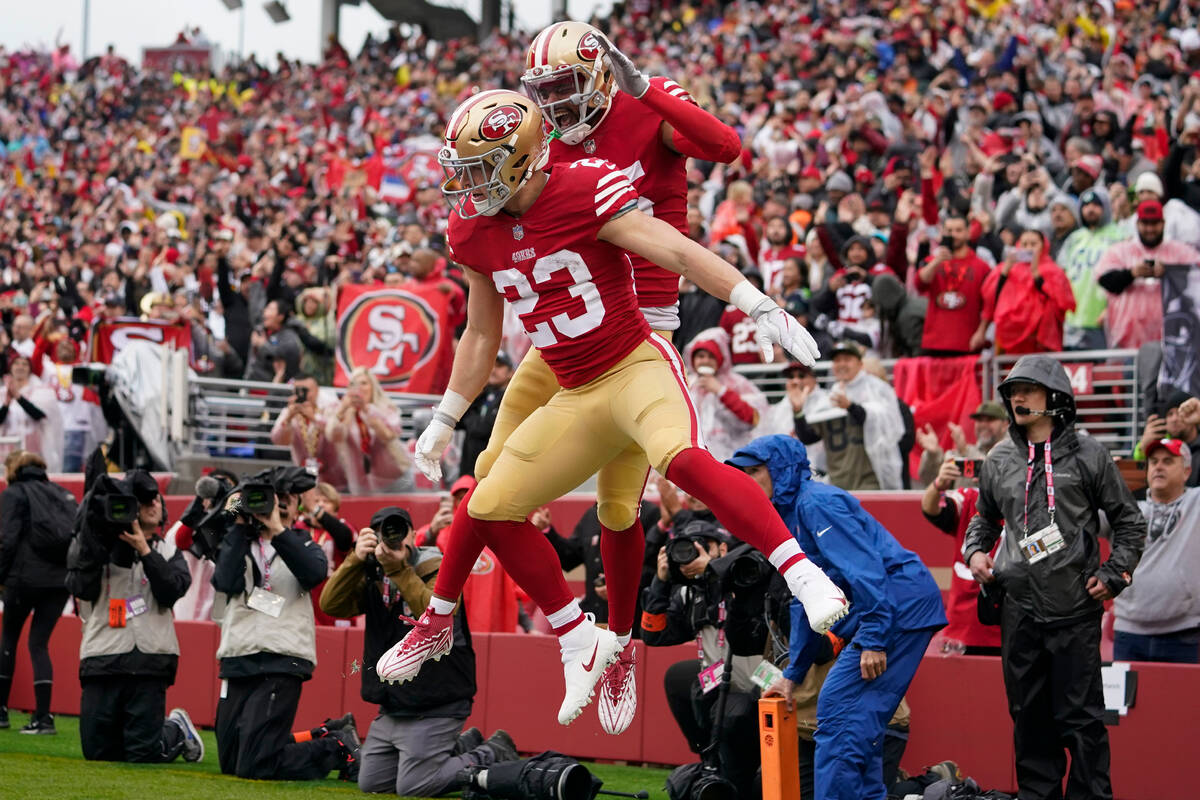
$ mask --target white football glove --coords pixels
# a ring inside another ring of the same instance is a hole
[[[790,354],[805,366],[812,367],[820,356],[818,345],[810,333],[789,313],[768,298],[767,303],[755,309],[751,314],[757,325],[756,339],[761,349],[764,362],[772,362],[774,357],[774,344],[779,344],[785,352]]]
[[[454,432],[453,428],[442,421],[434,418],[418,438],[415,449],[414,460],[417,467],[427,478],[435,484],[440,482],[442,475],[441,459],[444,452],[450,442]]]
[[[433,483],[438,484],[442,478],[441,458],[453,435],[455,427],[470,406],[470,401],[453,390],[448,389],[434,412],[432,420],[417,440],[414,453],[414,460],[419,470]]]
[[[645,95],[650,86],[649,80],[637,68],[631,59],[623,53],[606,37],[601,35],[597,37],[599,41],[599,46],[604,52],[617,84],[622,91],[638,99]]]

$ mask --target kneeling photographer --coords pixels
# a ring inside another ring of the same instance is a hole
[[[759,766],[757,707],[758,691],[750,679],[763,656],[730,655],[725,633],[727,605],[720,575],[709,566],[726,555],[733,539],[725,530],[706,520],[692,520],[659,550],[656,574],[643,593],[642,638],[648,646],[670,646],[695,640],[698,658],[671,665],[663,681],[670,709],[692,750],[711,761],[710,742],[715,739],[718,773],[738,788],[743,799],[755,796],[755,774]],[[731,658],[731,682],[723,709],[719,709],[719,689],[726,658]]]
[[[412,628],[409,619],[418,617],[429,603],[442,557],[437,547],[416,547],[412,521],[407,511],[393,506],[377,511],[338,570],[329,579],[320,597],[322,611],[337,618],[365,614],[362,684],[362,699],[379,705],[380,714],[372,724],[362,748],[358,784],[367,793],[395,793],[402,796],[437,796],[460,788],[459,772],[470,767],[487,767],[496,762],[516,759],[517,754],[509,734],[499,730],[485,742],[477,729],[462,732],[463,724],[471,711],[476,688],[475,657],[463,607],[457,609],[452,648],[446,657],[428,664],[412,682],[402,685],[380,681],[376,669],[377,660]]]
[[[143,470],[133,470],[122,481],[95,472],[68,556],[66,586],[77,599],[82,626],[79,675],[82,687],[80,710],[80,737],[83,754],[87,760],[158,763],[170,762],[182,755],[186,761],[197,762],[205,755],[201,738],[186,711],[177,708],[165,717],[166,690],[175,681],[179,651],[171,608],[187,591],[192,581],[180,550],[162,537],[166,509],[155,480]]]
[[[299,495],[315,486],[315,479],[301,467],[278,467],[244,482],[230,492],[221,506],[198,525],[201,540],[218,540],[212,586],[225,600],[220,619],[222,632],[218,655],[222,685],[215,726],[221,772],[254,779],[306,780],[322,778],[335,768],[347,780],[356,780],[358,741],[352,727],[326,731],[309,741],[293,742],[292,731],[303,681],[310,679],[316,662],[316,637],[310,591],[327,576],[326,556],[305,532],[289,527],[296,518]]]

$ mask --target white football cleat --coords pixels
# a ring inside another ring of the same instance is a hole
[[[414,626],[404,637],[378,659],[376,666],[377,674],[380,680],[393,683],[403,683],[416,677],[426,659],[437,660],[451,651],[453,636],[453,621],[451,615],[434,614],[428,606],[418,620],[409,620]]]
[[[848,613],[849,603],[843,591],[829,579],[827,575],[809,559],[805,558],[797,568],[793,568],[786,577],[790,592],[804,607],[811,629],[820,634],[824,634],[831,626]]]
[[[614,633],[596,626],[589,614],[581,624],[591,629],[580,632],[586,636],[586,644],[580,648],[562,651],[562,660],[564,667],[565,695],[558,714],[558,722],[563,725],[568,725],[578,717],[593,698],[595,686],[607,670],[617,659],[623,649]]]
[[[603,674],[600,684],[600,695],[598,703],[598,713],[601,726],[605,732],[614,735],[622,734],[631,724],[635,716],[637,703],[635,670],[636,666],[635,651],[632,643],[624,648],[616,660]]]

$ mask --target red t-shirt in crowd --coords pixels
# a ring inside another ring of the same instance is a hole
[[[917,275],[917,290],[930,297],[922,339],[922,348],[966,353],[970,351],[969,341],[980,323],[983,306],[982,288],[991,268],[972,251],[967,256],[948,260],[939,265],[930,282],[925,284]]]
[[[977,609],[979,585],[973,578],[962,558],[962,547],[970,520],[975,515],[978,490],[970,486],[943,492],[943,502],[953,504],[958,511],[955,545],[956,558],[953,567],[947,609],[948,626],[941,633],[946,639],[962,642],[965,646],[980,647],[1000,647],[1000,626],[987,626],[979,622]]]

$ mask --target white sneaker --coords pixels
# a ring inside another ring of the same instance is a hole
[[[563,650],[562,657],[564,668],[565,695],[558,714],[558,722],[563,725],[568,725],[578,717],[593,698],[595,686],[610,665],[615,662],[623,649],[614,633],[597,627],[590,613],[581,625],[580,636],[586,643],[581,647]]]
[[[849,610],[849,603],[842,590],[828,578],[822,570],[806,558],[800,563],[800,569],[793,569],[787,577],[787,581],[790,592],[804,607],[811,629],[822,635],[838,620],[845,616]]]
[[[185,761],[193,763],[201,761],[204,757],[205,751],[203,740],[186,710],[179,708],[171,709],[167,719],[174,722],[182,729],[184,737],[184,746],[183,757]]]
[[[437,660],[451,651],[453,640],[453,619],[451,615],[435,614],[427,607],[419,620],[405,619],[413,624],[413,628],[398,642],[378,659],[376,666],[378,678],[383,682],[403,683],[416,677],[427,658]]]
[[[635,715],[637,702],[635,670],[636,664],[634,647],[630,644],[624,648],[614,663],[605,671],[600,684],[600,696],[598,704],[598,713],[602,729],[607,733],[614,735],[622,734],[631,724]]]

